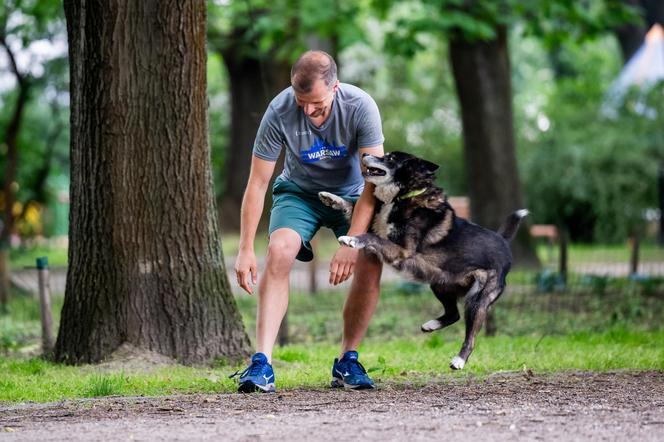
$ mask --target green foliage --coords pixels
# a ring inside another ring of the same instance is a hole
[[[626,23],[638,23],[641,19],[637,8],[619,0],[584,1],[564,0],[540,0],[529,2],[512,1],[514,10],[524,19],[526,35],[533,35],[539,37],[544,43],[547,48],[553,48],[569,43],[581,43],[589,39],[595,38],[606,32],[611,32]]]
[[[367,9],[366,2],[341,2],[334,0],[315,1],[309,0],[295,3],[291,0],[279,0],[273,1],[254,0],[250,1],[237,1],[225,2],[209,1],[208,6],[211,41],[216,48],[222,50],[231,46],[238,47],[249,56],[256,57],[268,55],[279,60],[292,61],[302,52],[310,47],[312,39],[318,39],[331,45],[335,50],[344,48],[353,43],[364,38],[361,30],[360,19],[365,16],[362,12]]]
[[[614,29],[623,23],[640,20],[636,9],[617,0],[587,1],[557,0],[540,0],[524,2],[519,0],[483,0],[470,2],[459,0],[425,0],[402,2],[383,0],[375,0],[372,5],[383,18],[392,17],[395,21],[395,26],[386,39],[386,49],[390,51],[410,57],[427,46],[421,40],[423,34],[433,33],[450,38],[459,38],[466,41],[489,40],[495,38],[498,27],[512,27],[517,24],[521,24],[528,35],[535,35],[543,39],[548,47],[555,47],[570,41],[579,42]]]
[[[532,97],[533,90],[524,100],[531,100],[529,107],[530,116],[522,114],[520,137],[523,178],[528,206],[533,214],[533,222],[555,224],[568,227],[573,240],[609,242],[625,240],[629,235],[642,230],[645,209],[657,207],[657,179],[664,155],[664,145],[661,141],[664,124],[664,83],[656,87],[644,98],[641,94],[628,96],[625,104],[615,119],[607,119],[600,113],[608,86],[618,73],[620,65],[619,54],[610,40],[600,41],[566,48],[566,55],[572,65],[576,66],[577,73],[569,77],[561,78],[543,91],[543,98],[541,106]],[[647,117],[637,111],[637,102],[656,111],[656,117]]]

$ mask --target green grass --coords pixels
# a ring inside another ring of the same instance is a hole
[[[388,341],[368,340],[360,350],[363,362],[376,381],[383,384],[404,385],[421,385],[432,382],[454,382],[472,376],[482,377],[497,372],[531,369],[536,373],[546,373],[567,370],[664,370],[664,331],[650,332],[634,332],[618,327],[602,333],[580,333],[563,336],[479,337],[475,352],[462,372],[451,372],[446,366],[458,350],[460,342],[444,332],[427,336],[397,339]],[[24,359],[0,357],[0,401],[15,402],[33,401],[44,402],[73,398],[115,395],[130,396],[151,396],[188,393],[229,393],[235,391],[236,382],[228,378],[228,374],[243,367],[226,367],[205,369],[176,366],[168,367],[149,372],[120,372],[102,373],[92,366],[72,367],[55,364],[38,359]],[[331,363],[338,350],[337,345],[329,344],[306,345],[300,344],[279,348],[275,351],[274,364],[279,389],[300,388],[327,388]]]
[[[424,336],[419,330],[420,324],[436,316],[442,309],[427,287],[408,283],[385,284],[361,351],[362,361],[373,377],[383,384],[420,385],[432,382],[457,382],[472,376],[483,377],[495,372],[531,369],[538,373],[572,370],[664,370],[664,301],[664,279],[630,280],[626,278],[569,278],[574,281],[567,292],[536,293],[534,274],[516,270],[509,275],[507,291],[496,304],[494,315],[498,335],[494,337],[478,336],[475,352],[463,372],[451,372],[446,366],[460,348],[464,332],[463,321],[439,332]],[[0,315],[0,402],[55,401],[68,398],[122,396],[152,396],[185,393],[235,392],[236,380],[227,379],[229,374],[245,367],[231,366],[211,368],[172,366],[141,371],[125,369],[114,371],[98,366],[69,367],[22,355],[33,353],[40,340],[39,305],[36,299],[17,294],[11,298],[8,315]],[[275,349],[274,364],[279,388],[324,388],[328,385],[332,360],[339,350],[345,290],[326,290],[316,294],[292,293],[289,307],[289,334],[292,345]],[[242,294],[236,300],[250,338],[254,338],[256,298]],[[332,237],[319,243],[320,256],[330,256],[337,249]],[[55,332],[63,301],[62,294],[53,298]],[[238,243],[224,240],[224,251],[228,255]],[[616,259],[624,256],[615,251]]]
[[[13,351],[39,342],[41,334],[40,311],[39,301],[35,298],[17,294],[13,294],[10,299],[7,314],[0,313],[0,353],[3,351]],[[61,294],[52,296],[52,308],[53,320],[56,325],[53,330],[53,334],[57,333],[57,328],[64,299]]]
[[[36,267],[36,258],[46,256],[50,267],[64,267],[67,265],[68,257],[68,250],[64,247],[36,246],[33,247],[20,247],[15,249],[11,249],[10,254],[10,268],[15,269],[22,269],[26,267]]]

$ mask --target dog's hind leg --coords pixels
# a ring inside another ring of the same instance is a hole
[[[443,304],[444,310],[444,314],[437,318],[426,322],[421,327],[421,332],[432,332],[448,326],[456,322],[460,319],[460,315],[457,305],[457,294],[458,293],[444,290],[444,286],[433,284],[430,287],[439,301]]]
[[[504,289],[504,285],[501,285],[494,274],[488,277],[485,287],[480,288],[476,293],[469,292],[465,304],[465,318],[466,330],[465,339],[459,354],[453,358],[450,364],[451,368],[457,370],[463,368],[473,350],[475,338],[485,321],[488,309],[491,305],[500,295]]]
[[[353,204],[350,202],[334,194],[327,192],[319,192],[318,194],[320,201],[327,206],[337,210],[341,211],[348,220],[350,220],[352,216],[353,208]]]

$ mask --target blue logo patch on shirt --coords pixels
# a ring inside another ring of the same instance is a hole
[[[305,150],[300,152],[302,162],[307,163],[317,162],[323,160],[329,159],[344,158],[348,156],[348,150],[346,146],[337,146],[333,143],[331,144],[325,140],[323,140],[316,138],[309,150]]]

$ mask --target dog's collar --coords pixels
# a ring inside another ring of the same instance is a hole
[[[418,196],[426,192],[426,188],[422,188],[422,189],[415,190],[407,193],[396,198],[399,200],[402,200]]]

